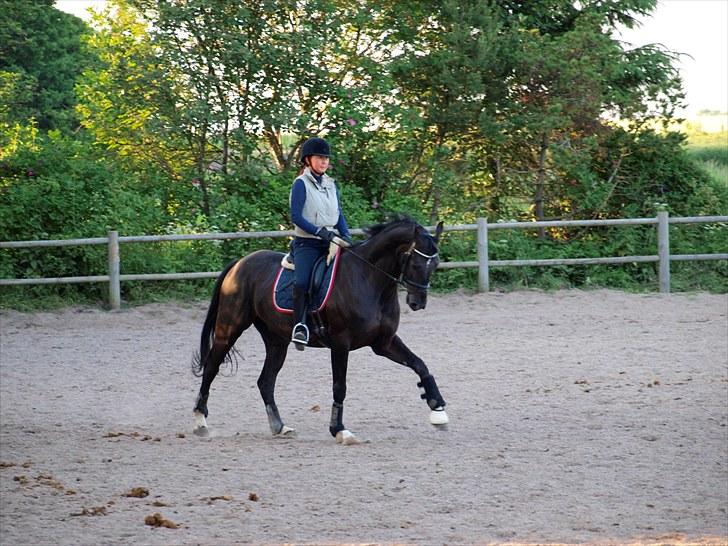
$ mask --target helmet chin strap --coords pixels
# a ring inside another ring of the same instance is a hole
[[[320,177],[324,174],[324,172],[320,172],[313,168],[313,167],[310,161],[307,158],[306,165],[315,175],[316,175]]]

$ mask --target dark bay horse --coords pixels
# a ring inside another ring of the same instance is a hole
[[[369,238],[342,252],[335,284],[325,307],[320,313],[326,333],[311,336],[310,346],[330,348],[333,380],[333,402],[329,431],[342,444],[356,443],[358,439],[343,425],[343,405],[346,394],[346,377],[349,351],[368,346],[377,354],[410,368],[419,376],[419,386],[430,409],[430,423],[443,426],[449,421],[444,409],[445,404],[436,382],[423,361],[411,351],[397,335],[400,313],[397,289],[400,284],[407,290],[406,303],[415,311],[425,308],[430,277],[439,263],[437,243],[442,232],[442,223],[438,224],[433,238],[423,226],[410,219],[398,219],[367,229]],[[273,435],[293,435],[294,430],[284,425],[274,399],[275,381],[287,355],[293,324],[293,316],[275,311],[272,300],[273,288],[283,254],[271,251],[256,251],[228,265],[218,277],[201,336],[200,351],[193,361],[193,367],[202,380],[194,411],[196,422],[195,433],[203,435],[207,434],[208,398],[211,385],[223,360],[231,358],[230,352],[239,336],[253,324],[264,340],[266,356],[257,384],[264,402]]]

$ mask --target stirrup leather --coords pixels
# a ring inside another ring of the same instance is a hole
[[[291,340],[295,343],[307,345],[309,340],[309,330],[306,324],[302,323],[299,323],[294,326]]]

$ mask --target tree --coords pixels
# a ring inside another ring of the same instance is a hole
[[[179,184],[165,206],[187,192],[193,179],[199,188],[202,213],[211,217],[217,204],[235,195],[251,198],[272,178],[292,169],[299,144],[311,134],[325,135],[343,152],[332,169],[360,186],[365,197],[375,204],[393,196],[411,198],[427,209],[430,220],[444,214],[466,219],[488,212],[537,218],[596,213],[572,199],[574,174],[587,184],[600,184],[601,168],[594,163],[596,147],[621,144],[609,152],[614,164],[606,179],[613,181],[629,151],[630,139],[610,139],[614,119],[630,119],[634,135],[658,116],[671,117],[682,96],[671,54],[655,46],[630,50],[610,36],[615,23],[633,24],[636,16],[650,12],[656,0],[593,1],[547,0],[526,3],[507,0],[434,2],[425,0],[344,2],[335,0],[221,2],[217,0],[113,0],[114,9],[96,23],[98,32],[91,42],[106,64],[102,70],[89,71],[82,87],[84,122],[99,140],[137,162],[139,168],[154,162]]]
[[[33,118],[41,130],[58,129],[69,132],[77,128],[78,122],[74,109],[76,102],[74,87],[77,75],[94,60],[81,48],[81,37],[88,33],[88,26],[80,19],[53,8],[53,0],[28,0],[21,2],[10,0],[0,0],[0,93],[2,97],[2,110],[0,114],[0,122],[6,126],[16,123],[24,123]]]
[[[567,0],[550,0],[530,3],[503,1],[493,3],[491,8],[461,2],[445,5],[441,11],[433,10],[427,21],[437,32],[419,31],[430,40],[411,54],[403,72],[416,75],[398,80],[408,104],[423,113],[424,142],[447,142],[462,160],[456,163],[461,170],[453,172],[451,163],[434,153],[430,180],[447,179],[446,187],[452,188],[454,180],[481,181],[475,195],[465,188],[455,193],[472,198],[479,195],[495,213],[518,208],[518,202],[531,205],[530,214],[537,219],[573,214],[584,209],[565,199],[570,178],[559,167],[556,157],[582,164],[581,172],[593,179],[597,173],[589,170],[594,145],[606,143],[615,118],[634,120],[632,130],[638,133],[648,120],[671,118],[682,97],[679,78],[671,63],[675,59],[669,52],[654,46],[628,51],[611,36],[614,23],[634,24],[634,16],[649,12],[656,3],[652,0],[633,0],[625,2],[583,2],[577,5]],[[619,169],[620,158],[630,150],[616,151],[615,169]],[[470,90],[463,82],[476,83]],[[435,116],[426,113],[430,105]]]
[[[481,185],[482,178],[473,166],[469,151],[481,119],[488,116],[495,104],[501,103],[504,96],[507,67],[499,40],[501,23],[486,2],[447,2],[431,7],[422,19],[410,23],[418,26],[408,29],[414,37],[395,60],[392,69],[397,87],[395,111],[399,131],[409,135],[409,141],[405,146],[410,152],[410,189],[423,193],[433,222],[442,212],[464,207],[454,197],[464,197],[472,202],[474,186]]]
[[[611,34],[616,23],[634,26],[637,15],[644,15],[654,8],[655,0],[632,0],[625,2],[583,2],[579,10],[569,1],[552,0],[524,5],[508,1],[500,2],[506,17],[517,28],[519,40],[515,58],[511,108],[504,110],[503,125],[511,138],[507,146],[521,150],[520,154],[507,153],[517,178],[531,172],[533,214],[537,220],[550,216],[592,215],[596,212],[566,199],[572,178],[556,166],[582,164],[579,172],[583,180],[594,182],[596,173],[589,169],[593,148],[610,141],[607,137],[614,130],[613,119],[632,119],[632,130],[638,133],[648,120],[671,119],[683,96],[679,77],[672,65],[673,55],[659,47],[651,46],[628,51]],[[613,150],[613,170],[606,177],[612,181],[629,149]]]
[[[81,87],[83,120],[99,141],[114,148],[127,157],[157,162],[174,180],[194,179],[201,191],[203,213],[211,214],[212,189],[209,166],[215,164],[223,176],[247,172],[255,181],[262,167],[276,174],[292,167],[299,144],[313,133],[345,138],[353,124],[369,120],[381,88],[375,81],[379,73],[374,63],[359,57],[366,52],[381,56],[374,37],[387,35],[378,25],[371,9],[332,0],[245,2],[219,2],[215,0],[192,0],[186,3],[143,0],[116,0],[110,3],[110,11],[95,22],[98,31],[90,43],[105,63],[103,69],[88,72]],[[367,25],[378,29],[374,34],[363,31]]]

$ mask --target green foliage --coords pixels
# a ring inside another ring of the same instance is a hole
[[[3,105],[0,109],[0,126],[5,123],[23,123],[33,117],[41,129],[58,129],[69,132],[77,127],[77,119],[73,109],[76,102],[74,91],[75,78],[83,68],[92,64],[93,60],[81,47],[81,36],[89,30],[84,21],[53,8],[53,0],[26,0],[19,2],[12,0],[0,0],[0,95]]]
[[[112,0],[91,27],[52,8],[50,0],[0,4],[0,101],[0,240],[102,237],[112,228],[124,235],[289,230],[288,197],[300,144],[312,133],[327,137],[335,150],[330,173],[338,180],[343,207],[352,228],[382,221],[393,213],[405,213],[424,223],[471,223],[485,215],[490,221],[651,216],[665,208],[673,215],[728,215],[728,137],[686,136],[666,130],[683,97],[673,53],[657,46],[629,49],[611,37],[615,24],[631,25],[654,8],[656,0],[617,0],[575,3],[571,0],[434,2],[423,0],[341,2],[337,0],[191,1]],[[655,254],[654,228],[589,229],[491,232],[490,259],[543,258]],[[232,259],[260,248],[286,249],[288,240],[274,238],[121,245],[124,273],[217,271]],[[616,286],[634,290],[657,285],[654,263],[617,266],[492,268],[492,285],[498,288]],[[103,275],[107,267],[105,246],[0,250],[0,277]],[[105,299],[105,284],[8,288],[3,291],[3,304],[22,306],[36,298],[92,304]],[[172,296],[195,297],[208,293],[212,281],[123,283],[123,297],[128,303]],[[725,252],[725,225],[672,228],[674,253]],[[675,264],[674,286],[726,291],[725,263]],[[442,243],[443,261],[473,261],[476,255],[474,233],[448,233]],[[437,291],[476,286],[476,269],[438,271],[433,285]]]
[[[654,226],[620,226],[608,228],[573,228],[566,230],[551,229],[550,239],[541,239],[535,230],[498,229],[489,231],[489,260],[546,259],[657,255],[656,231]],[[614,287],[631,291],[654,291],[658,284],[657,264],[634,262],[620,265],[532,266],[490,267],[490,284],[492,290],[510,290],[528,288],[548,289]],[[672,290],[708,290],[721,293],[728,293],[728,261],[672,262]],[[725,253],[725,225],[717,224],[672,226],[670,233],[672,254]],[[443,261],[474,261],[476,257],[476,242],[473,232],[453,232],[445,234],[441,249]],[[477,269],[438,270],[433,280],[433,289],[448,290],[465,287],[473,290],[477,288]]]
[[[703,171],[709,176],[711,181],[710,188],[700,188],[701,192],[708,192],[713,195],[702,197],[706,203],[713,201],[712,197],[717,195],[722,202],[725,211],[726,195],[728,188],[728,131],[719,133],[699,133],[688,134],[688,144],[687,149],[689,157],[696,162]],[[716,206],[714,202],[707,205],[712,208]]]
[[[689,154],[691,157],[697,161],[706,162],[713,162],[722,165],[728,165],[728,141],[723,144],[725,145],[701,146],[692,146],[688,148]]]
[[[30,240],[104,237],[108,230],[140,229],[142,233],[153,233],[160,224],[162,217],[154,200],[137,192],[124,173],[107,162],[102,155],[94,155],[87,142],[63,136],[59,133],[52,133],[33,141],[31,146],[23,147],[14,155],[2,163],[2,198],[0,202],[0,240]],[[0,252],[0,273],[5,278],[24,277],[103,275],[107,269],[106,248],[96,246],[68,246],[49,249],[45,248],[7,249]]]

